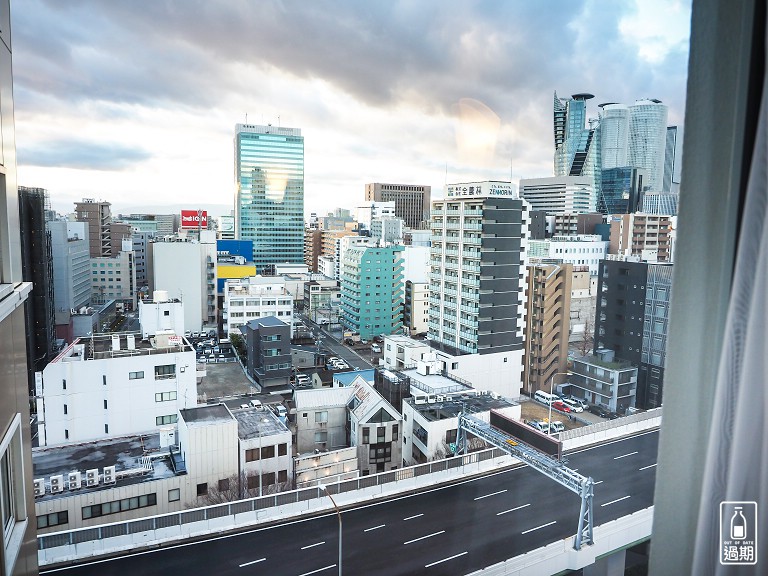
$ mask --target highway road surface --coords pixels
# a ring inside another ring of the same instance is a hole
[[[347,575],[455,575],[468,573],[576,534],[580,497],[527,466],[509,470],[385,502],[365,504],[343,512],[343,572]],[[157,550],[56,570],[69,576],[156,575],[308,576],[338,574],[338,521],[335,513],[202,541],[185,543]],[[594,503],[595,526],[653,505],[658,433],[654,431],[569,453],[569,466],[596,480]]]

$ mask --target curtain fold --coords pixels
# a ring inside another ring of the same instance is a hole
[[[765,222],[768,218],[768,91],[764,77],[757,132],[752,159],[738,246],[738,250],[724,343],[718,374],[700,507],[698,525],[691,528],[696,534],[692,575],[724,575],[768,574],[768,444],[768,229]],[[722,501],[757,501],[758,519],[757,565],[753,566],[724,566],[720,564],[720,505]]]

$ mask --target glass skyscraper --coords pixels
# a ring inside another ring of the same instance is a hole
[[[304,235],[304,141],[300,129],[243,124],[237,124],[235,135],[235,176],[236,184],[235,217],[236,235],[238,239],[253,241],[253,260],[259,273],[271,273],[275,264],[288,263],[303,263]]]
[[[582,176],[590,178],[593,183],[592,187],[596,196],[600,188],[600,171],[601,161],[600,157],[599,130],[590,123],[589,128],[585,127],[587,120],[586,100],[593,98],[593,95],[585,93],[575,94],[569,99],[558,98],[555,92],[553,110],[555,151],[554,160],[554,171],[556,176]]]
[[[663,182],[665,158],[665,150],[667,139],[667,124],[668,108],[660,100],[641,100],[630,106],[629,143],[629,165],[635,167],[644,169],[648,171],[648,185],[651,191],[660,193],[663,189]]]

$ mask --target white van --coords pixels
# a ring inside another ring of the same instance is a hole
[[[550,432],[553,433],[560,433],[565,431],[565,428],[563,423],[559,421],[552,421],[550,424]]]
[[[560,400],[559,396],[552,394],[540,390],[535,393],[534,398],[537,401],[548,405],[552,403]]]

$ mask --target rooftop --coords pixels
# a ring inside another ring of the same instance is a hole
[[[343,386],[350,386],[358,376],[364,379],[368,383],[374,383],[375,371],[373,368],[368,370],[353,370],[353,371],[334,373],[333,380]]]
[[[409,378],[412,386],[428,394],[437,394],[463,392],[473,391],[475,389],[471,385],[462,383],[452,378],[438,374],[433,374],[425,375],[418,373],[417,369],[410,369],[400,372]]]
[[[238,409],[233,412],[233,416],[237,419],[238,425],[238,437],[243,440],[263,436],[267,436],[290,432],[287,428],[270,410],[262,408],[249,408],[247,409]]]
[[[151,433],[115,438],[108,438],[90,442],[32,449],[33,478],[43,478],[48,486],[51,476],[63,475],[66,483],[67,474],[74,471],[80,471],[82,475],[82,488],[75,491],[66,490],[57,494],[51,494],[47,485],[45,497],[36,498],[36,502],[72,496],[74,492],[80,494],[166,478],[174,476],[169,459],[169,448],[160,448],[160,435],[157,431]],[[107,485],[100,483],[91,487],[86,487],[85,474],[87,470],[98,469],[112,465],[116,467],[116,483]],[[151,457],[151,468],[143,468],[142,457]]]
[[[260,327],[278,327],[282,326],[289,327],[286,323],[276,317],[272,316],[267,316],[251,320],[247,324],[247,326],[253,329],[257,329]]]
[[[355,389],[348,387],[340,388],[324,388],[301,390],[295,390],[295,403],[297,412],[303,410],[325,407],[345,407]]]
[[[414,347],[429,347],[429,344],[423,341],[416,340],[412,338],[406,336],[398,335],[392,335],[390,336],[385,336],[386,340],[401,346],[409,348]]]
[[[166,345],[158,345],[159,336],[142,340],[141,332],[120,332],[122,333],[96,334],[89,337],[78,338],[61,352],[52,362],[65,362],[102,359],[154,354],[172,354],[180,352],[194,352],[193,348],[183,337],[179,336],[178,344]]]
[[[502,398],[495,398],[491,396],[463,394],[449,397],[439,402],[417,403],[416,398],[411,397],[404,400],[427,421],[437,421],[458,416],[463,410],[471,414],[488,411],[492,409],[502,409],[511,407],[517,404]]]
[[[232,421],[233,415],[224,404],[211,405],[185,409],[181,409],[180,413],[184,421],[188,424],[199,424],[203,425],[216,422]]]

